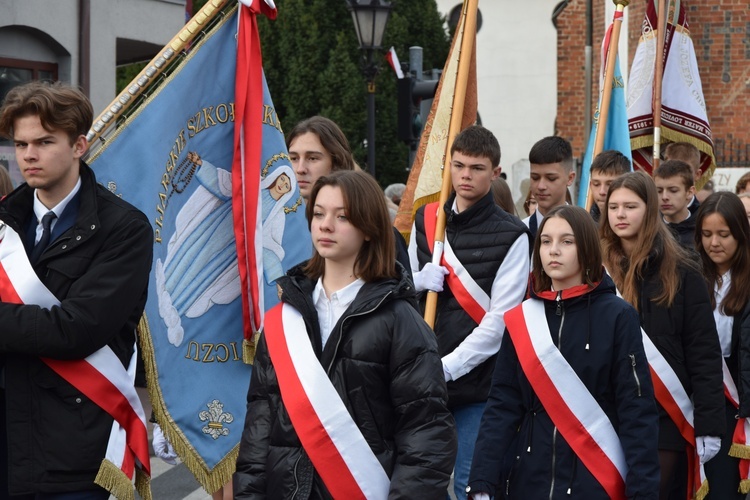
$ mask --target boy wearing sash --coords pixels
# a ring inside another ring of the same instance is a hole
[[[529,227],[532,239],[536,236],[537,230],[544,216],[555,207],[564,205],[568,202],[569,194],[568,188],[573,184],[576,174],[574,168],[571,144],[563,138],[556,136],[550,136],[542,139],[533,145],[529,153],[530,171],[530,192],[537,202],[537,211],[522,221]]]
[[[531,297],[504,315],[507,329],[498,358],[489,400],[482,421],[471,471],[470,489],[473,500],[489,500],[490,496],[512,499],[656,499],[658,495],[659,467],[657,448],[658,416],[636,310],[616,296],[613,281],[604,273],[596,228],[588,213],[580,207],[562,206],[552,210],[542,222],[534,246]]]
[[[147,434],[141,406],[133,389],[135,329],[143,311],[152,256],[153,234],[146,216],[98,184],[92,170],[80,159],[88,147],[86,135],[94,117],[91,104],[83,93],[66,85],[35,82],[10,90],[0,112],[0,133],[15,141],[16,157],[25,182],[0,202],[0,437],[0,498],[40,498],[107,499],[110,491],[133,495],[131,481],[136,467],[140,486],[144,484],[140,471],[148,471]]]
[[[500,174],[500,145],[490,130],[474,125],[457,135],[451,149],[451,174],[454,192],[443,208],[434,202],[417,210],[409,250],[416,291],[430,290],[439,292],[435,329],[449,395],[449,406],[456,420],[459,445],[454,474],[454,490],[457,498],[466,498],[465,490],[481,416],[488,396],[495,358],[499,349],[505,327],[502,314],[522,301],[528,279],[530,246],[528,232],[519,219],[507,213],[495,204],[490,190],[492,181]],[[446,210],[445,254],[439,265],[432,262],[435,225],[438,210]]]

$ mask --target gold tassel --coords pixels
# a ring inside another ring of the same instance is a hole
[[[140,468],[136,468],[135,481],[135,485],[136,489],[142,498],[144,500],[153,500],[151,489],[151,478],[142,470]]]
[[[704,500],[708,494],[709,492],[709,485],[707,480],[702,483],[700,487],[695,494],[695,500]]]
[[[256,350],[260,337],[260,332],[255,332],[253,336],[252,340],[244,339],[242,347],[243,357],[243,362],[246,364],[253,365],[255,358],[256,354]]]
[[[113,496],[119,500],[135,500],[134,488],[131,480],[118,467],[108,460],[104,459],[102,463],[95,479],[95,483],[110,492]]]
[[[744,494],[746,494],[750,493],[750,479],[741,479],[738,491]]]
[[[736,458],[743,459],[750,459],[750,446],[737,443],[732,443],[729,451],[729,455]]]

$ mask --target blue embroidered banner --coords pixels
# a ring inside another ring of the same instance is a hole
[[[141,330],[150,393],[156,417],[178,454],[205,488],[213,492],[231,478],[244,421],[251,366],[242,362],[243,322],[240,281],[232,209],[232,181],[237,18],[236,9],[195,45],[161,86],[154,92],[91,159],[98,181],[142,210],[152,222],[155,234],[153,266],[145,317]],[[246,235],[262,258],[263,297],[254,298],[268,310],[279,301],[274,280],[292,266],[310,257],[311,243],[302,201],[285,147],[283,134],[264,78],[263,89],[262,142],[261,164],[247,169],[246,175],[260,175],[258,223],[263,225],[257,235]]]

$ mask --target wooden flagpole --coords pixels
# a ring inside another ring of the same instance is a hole
[[[461,129],[465,98],[467,87],[472,54],[476,31],[478,0],[463,0],[462,15],[464,19],[462,41],[459,56],[458,68],[449,129],[444,157],[442,181],[434,239],[433,263],[439,266],[442,257],[445,234],[446,216],[443,208],[451,193],[452,189],[450,149],[454,139]],[[427,294],[424,319],[433,329],[437,306],[437,293],[431,291]]]
[[[594,148],[592,154],[592,161],[603,150],[609,113],[617,54],[624,9],[629,4],[629,0],[612,0],[616,5],[616,9],[611,30],[605,69],[605,74],[602,91],[602,96],[599,108],[599,114],[596,124],[596,131]],[[590,210],[592,203],[591,188],[589,184],[588,196],[586,202],[586,211]]]
[[[653,123],[654,137],[653,152],[652,171],[658,167],[660,159],[661,143],[661,119],[662,97],[663,66],[667,24],[666,13],[666,4],[665,0],[658,0],[657,29],[657,42],[655,58],[654,86],[653,99]]]
[[[95,120],[87,135],[89,144],[101,137],[110,126],[116,123],[117,119],[130,107],[134,104],[138,96],[145,92],[170,65],[177,54],[184,50],[210,22],[219,15],[231,0],[208,0],[204,6],[183,28],[144,68]]]

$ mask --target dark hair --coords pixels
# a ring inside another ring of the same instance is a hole
[[[610,274],[625,300],[639,310],[639,289],[644,276],[644,271],[648,262],[659,262],[659,281],[662,285],[661,292],[654,300],[657,304],[670,308],[681,285],[678,268],[683,267],[698,269],[687,253],[676,240],[662,220],[658,210],[658,196],[656,187],[652,178],[641,170],[625,174],[613,180],[608,191],[599,230],[603,259]],[[632,191],[645,203],[646,211],[633,252],[629,255],[625,254],[620,239],[611,228],[608,215],[610,198],[615,191],[623,188]]]
[[[12,182],[8,170],[2,165],[0,165],[0,198],[2,198],[13,190]]]
[[[747,184],[750,183],[750,172],[748,172],[741,176],[736,185],[735,192],[736,194],[740,194],[740,190],[744,190]]]
[[[457,152],[473,157],[483,157],[489,159],[493,168],[499,166],[501,157],[501,151],[499,143],[497,139],[491,131],[479,125],[473,125],[460,132],[455,138],[451,147],[451,155]]]
[[[592,287],[603,278],[602,255],[596,225],[588,212],[580,207],[569,205],[564,205],[556,207],[549,211],[540,224],[534,243],[533,262],[533,269],[532,274],[535,293],[548,290],[552,287],[552,280],[544,271],[540,257],[541,239],[545,225],[549,219],[557,217],[565,220],[571,226],[576,244],[578,262],[583,270],[582,279],[589,287]]]
[[[701,205],[696,216],[696,229],[695,238],[696,246],[700,255],[705,278],[709,289],[712,307],[716,307],[714,288],[720,277],[714,264],[709,257],[702,243],[702,229],[705,218],[715,213],[720,215],[726,223],[732,236],[737,242],[737,249],[730,262],[731,278],[729,289],[721,305],[722,313],[731,316],[741,313],[750,300],[750,226],[744,205],[737,195],[725,191],[714,193],[707,197]]]
[[[686,190],[693,186],[694,186],[694,175],[691,166],[686,162],[679,160],[668,160],[659,164],[657,168],[653,170],[653,177],[656,178],[667,179],[675,177],[680,177],[682,180]]]
[[[395,242],[390,218],[383,193],[379,185],[369,174],[358,171],[338,171],[319,178],[314,184],[306,211],[309,229],[313,219],[315,203],[319,192],[325,185],[341,188],[346,215],[349,222],[363,233],[370,240],[363,243],[354,265],[354,274],[366,282],[397,277],[395,262],[396,263]],[[312,257],[305,266],[304,271],[307,276],[314,280],[324,275],[325,261],[314,248]]]
[[[491,190],[495,204],[508,213],[515,215],[515,206],[510,189],[506,181],[499,177],[492,181]]]
[[[286,140],[287,149],[298,136],[308,133],[314,133],[319,139],[322,145],[331,156],[332,160],[332,171],[347,170],[355,170],[355,164],[350,146],[346,137],[337,124],[328,118],[321,116],[314,116],[296,124],[288,134]]]
[[[600,172],[604,175],[613,176],[618,176],[631,171],[631,161],[619,151],[615,150],[603,151],[593,159],[590,169],[591,172]]]
[[[571,172],[573,169],[573,164],[572,147],[569,141],[561,137],[555,136],[550,136],[542,139],[535,143],[532,147],[529,154],[529,162],[532,164],[543,165],[560,163],[566,172]]]
[[[665,160],[680,160],[686,163],[690,167],[693,174],[699,170],[701,165],[701,158],[699,149],[695,145],[684,142],[673,142],[667,144],[664,153]]]
[[[34,81],[23,85],[15,87],[8,92],[0,112],[0,135],[13,139],[13,125],[17,119],[28,116],[38,116],[43,128],[49,132],[62,131],[67,134],[71,145],[82,135],[86,136],[93,122],[93,109],[89,100],[82,91],[61,82],[48,82]]]

